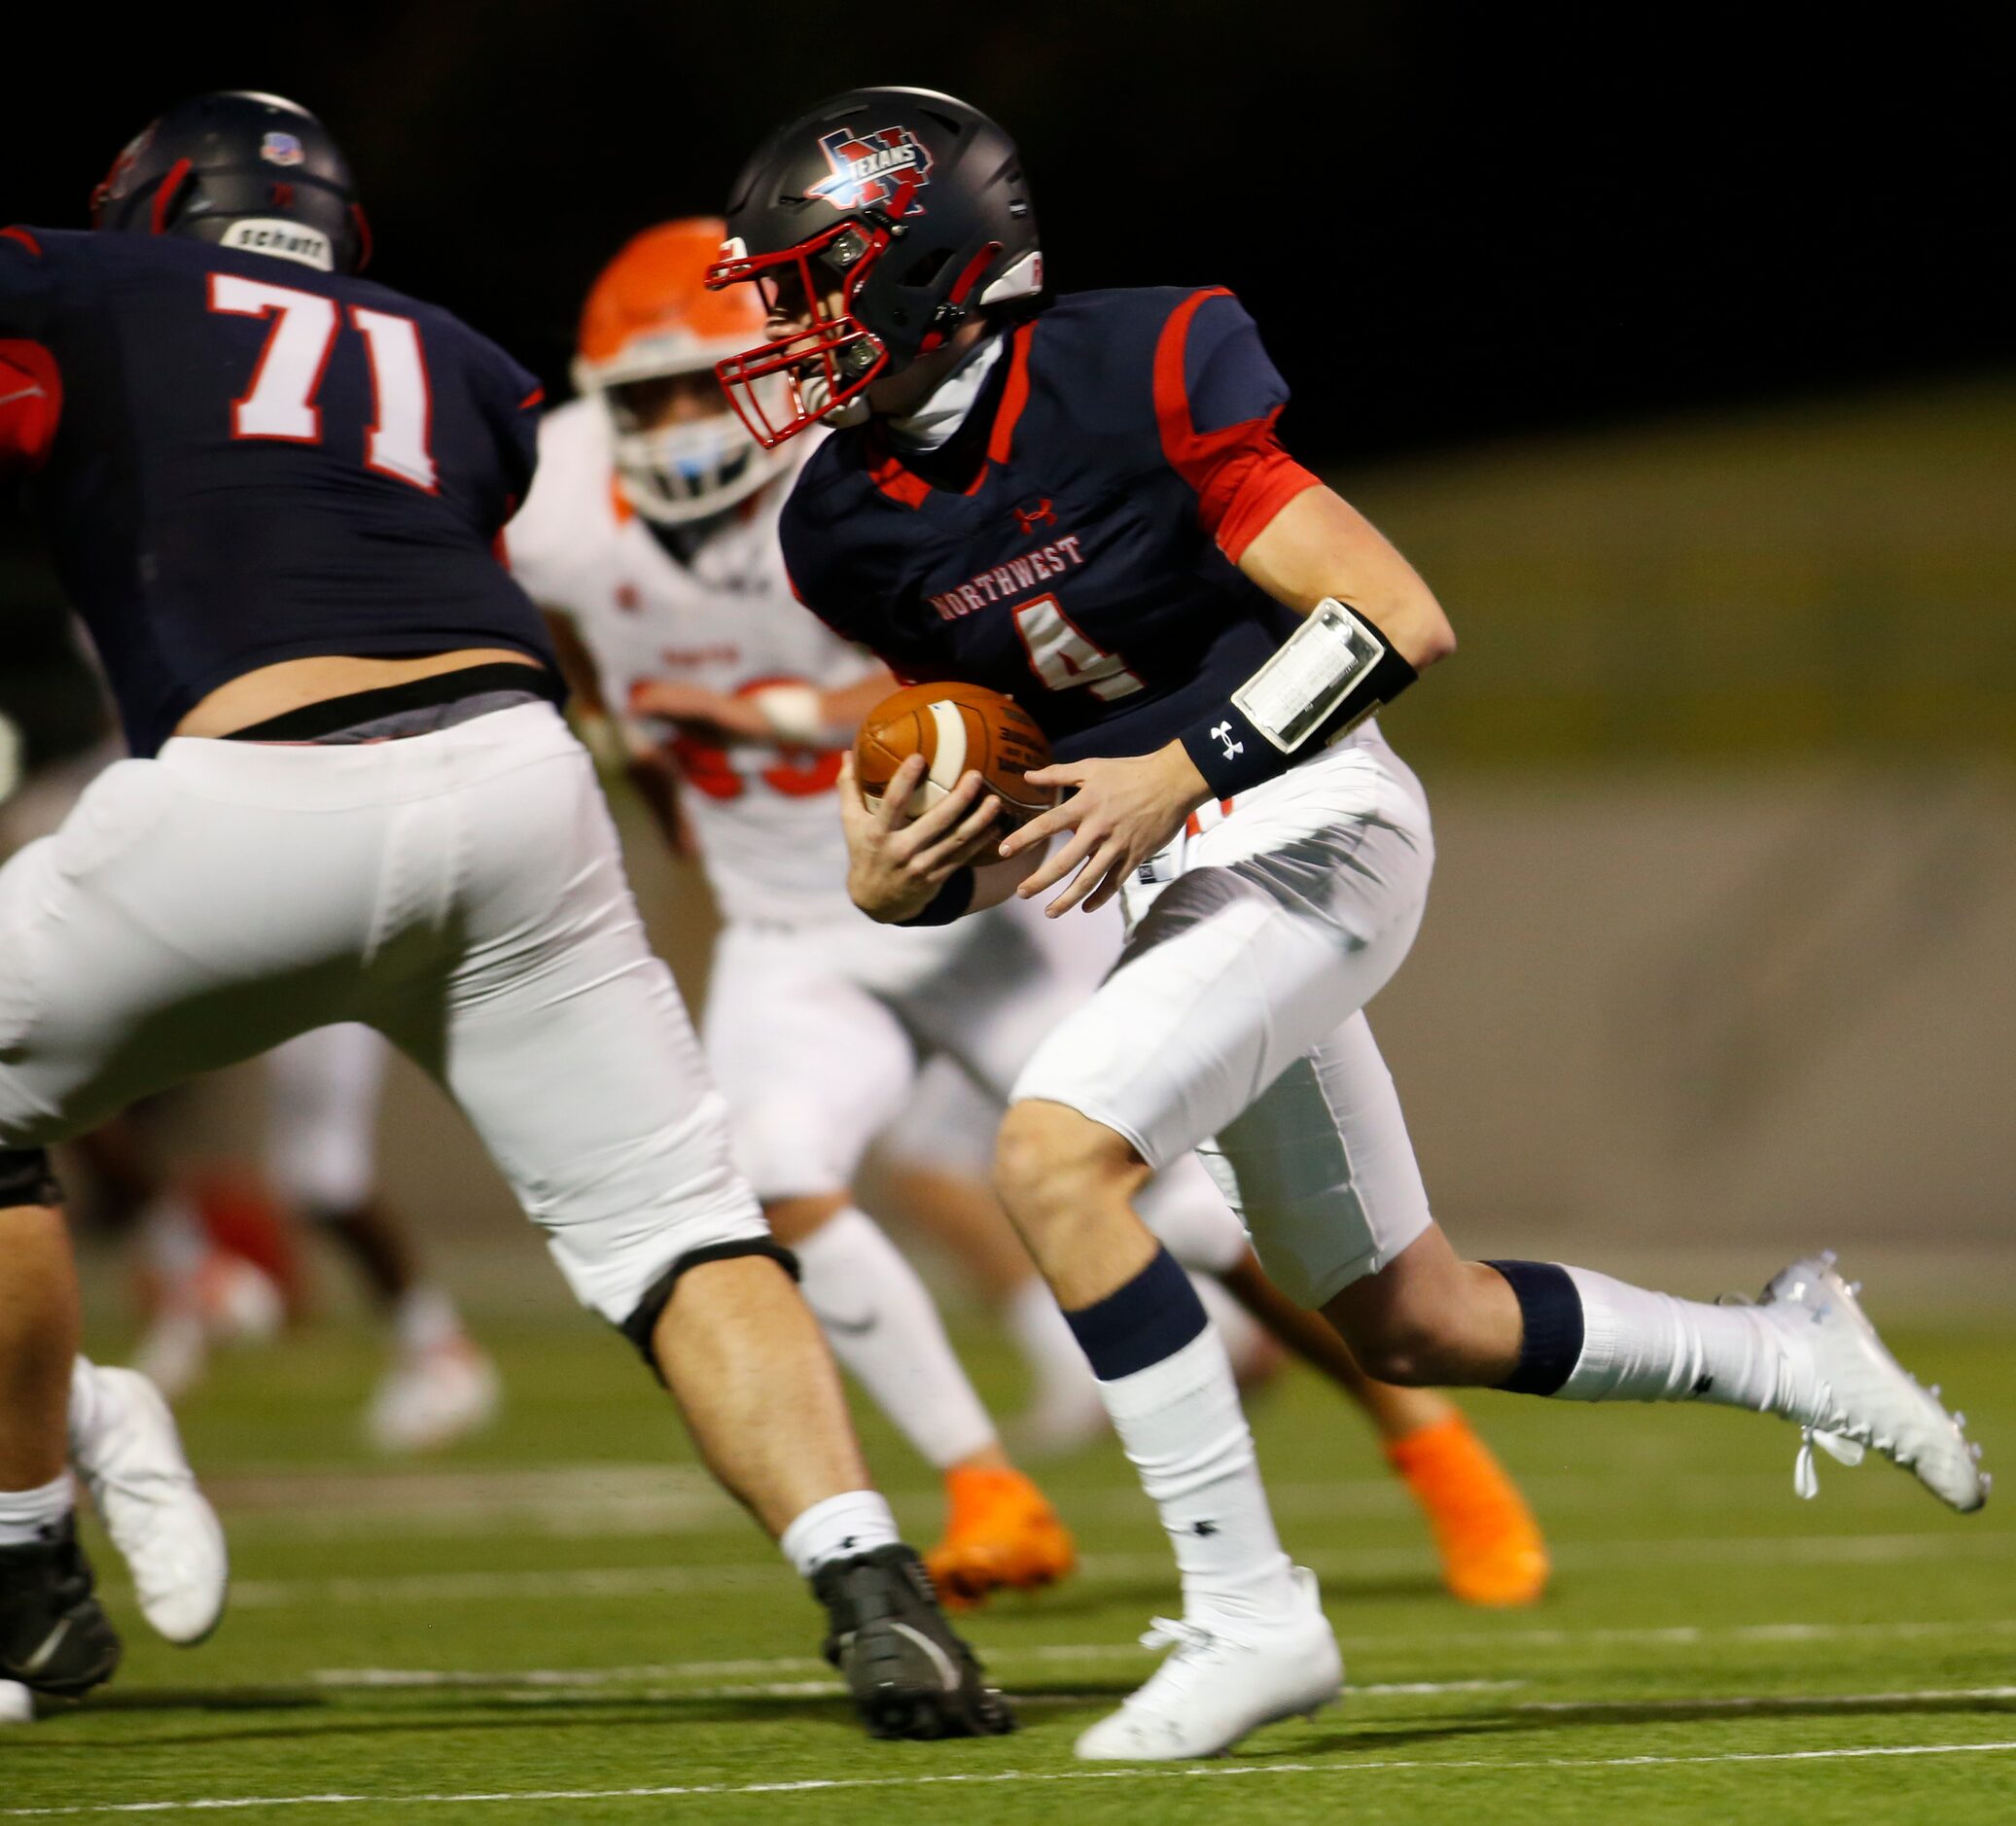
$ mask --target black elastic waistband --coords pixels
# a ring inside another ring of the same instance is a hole
[[[564,690],[558,678],[547,666],[513,662],[492,662],[438,673],[393,685],[317,701],[233,732],[224,739],[260,742],[311,741],[379,719],[499,691],[523,691],[558,704]]]

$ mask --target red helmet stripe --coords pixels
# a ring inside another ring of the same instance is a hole
[[[185,158],[177,160],[163,177],[155,194],[150,219],[151,232],[158,235],[166,232],[168,213],[179,191],[191,172],[192,164],[190,158]]]

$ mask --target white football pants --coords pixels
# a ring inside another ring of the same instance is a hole
[[[1420,924],[1433,860],[1426,798],[1412,773],[1373,732],[1238,797],[1229,814],[1213,804],[1123,892],[1131,934],[1117,966],[1090,1001],[1050,1036],[1015,1084],[1014,1098],[1061,1102],[1124,1136],[1153,1168],[1194,1147],[1245,1225],[1270,1279],[1301,1304],[1318,1308],[1352,1281],[1381,1269],[1428,1228],[1430,1209],[1395,1089],[1362,1011],[1403,961]]]
[[[424,736],[372,745],[313,747],[174,739],[154,761],[123,761],[99,776],[56,834],[26,847],[0,870],[0,1146],[55,1142],[173,1083],[263,1052],[310,1028],[354,1020],[378,1029],[439,1079],[471,1119],[581,1300],[619,1323],[669,1262],[693,1247],[765,1234],[756,1201],[730,1168],[724,1117],[667,968],[649,949],[590,761],[550,706],[526,704]]]

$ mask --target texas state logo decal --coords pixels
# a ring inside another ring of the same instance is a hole
[[[913,194],[927,183],[933,162],[929,150],[906,128],[895,126],[861,134],[842,129],[821,136],[819,143],[832,174],[810,187],[807,194],[824,199],[842,214],[890,203],[907,182]],[[924,214],[922,205],[911,199],[904,214]]]

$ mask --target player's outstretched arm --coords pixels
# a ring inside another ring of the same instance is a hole
[[[1406,559],[1364,516],[1327,486],[1316,485],[1296,493],[1247,545],[1237,561],[1245,575],[1284,605],[1305,615],[1324,600],[1333,598],[1367,616],[1417,672],[1452,653],[1456,645],[1454,632],[1436,598]]]
[[[640,680],[632,686],[628,707],[633,715],[656,717],[705,731],[709,738],[728,743],[767,743],[822,748],[851,737],[868,711],[897,687],[893,674],[879,666],[866,678],[831,690],[794,682],[769,685],[741,695],[731,695],[675,680]]]

